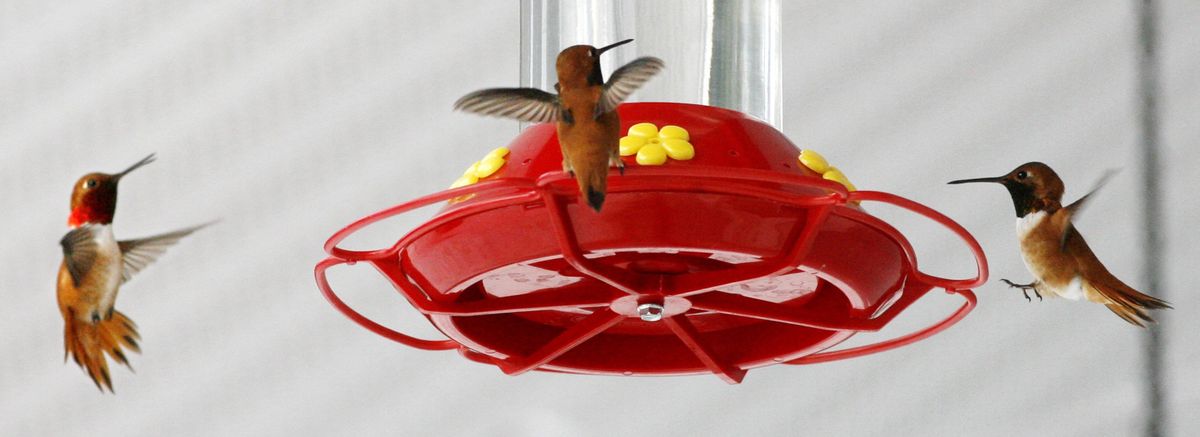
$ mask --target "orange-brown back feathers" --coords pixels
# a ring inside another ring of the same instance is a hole
[[[589,116],[595,105],[599,94],[599,88],[589,89],[564,89],[560,97],[565,111],[586,114],[575,118],[574,123],[558,123],[559,140],[564,156],[580,187],[580,191],[588,205],[599,212],[605,199],[607,176],[611,162],[618,157],[620,126],[620,120],[616,111],[605,112],[596,117]]]

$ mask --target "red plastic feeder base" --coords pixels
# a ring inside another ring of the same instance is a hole
[[[618,107],[624,129],[639,122],[681,126],[689,130],[696,157],[659,166],[640,166],[627,157],[625,174],[610,173],[608,199],[599,215],[582,203],[574,180],[561,171],[561,155],[553,125],[537,125],[526,130],[512,142],[506,164],[488,180],[416,199],[365,217],[333,235],[324,247],[331,256],[316,266],[316,282],[331,304],[361,326],[404,345],[431,350],[455,349],[471,360],[496,366],[509,375],[535,370],[588,374],[645,375],[715,374],[732,383],[740,382],[747,369],[779,363],[807,364],[862,356],[919,341],[953,325],[974,307],[976,300],[970,289],[986,282],[987,268],[982,248],[964,228],[930,208],[888,193],[869,191],[851,192],[797,164],[798,149],[774,128],[736,112],[706,106],[659,103],[632,103]],[[448,339],[421,340],[379,325],[353,310],[333,293],[324,273],[332,265],[368,261]],[[858,202],[886,202],[929,218],[958,234],[974,254],[979,274],[973,279],[952,280],[921,273],[911,245],[894,227],[860,209]],[[966,302],[948,318],[920,331],[870,345],[834,351],[828,350],[858,332],[877,331],[934,287],[962,296]],[[390,247],[371,251],[351,251],[336,247],[348,235],[379,220],[453,198],[433,219],[406,234]]]

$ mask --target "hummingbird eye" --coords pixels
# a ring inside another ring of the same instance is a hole
[[[89,189],[94,188],[97,184],[96,180],[93,179],[89,179],[85,181],[84,186]]]
[[[1028,173],[1025,171],[1020,171],[1019,173],[1018,171],[1017,178],[1020,179],[1025,179],[1028,177]]]

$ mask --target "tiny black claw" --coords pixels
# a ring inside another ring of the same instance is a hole
[[[1031,302],[1033,300],[1028,296],[1028,292],[1024,289],[1022,289],[1024,297],[1026,298],[1028,302]]]

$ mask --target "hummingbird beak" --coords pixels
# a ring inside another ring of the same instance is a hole
[[[948,182],[948,184],[978,183],[1004,183],[1005,177],[1001,176],[1002,177],[994,177],[980,178],[968,179],[956,180]]]
[[[611,49],[625,44],[634,41],[634,39],[627,39],[622,41],[611,44],[597,49],[596,54],[597,57],[606,51]]]
[[[151,163],[155,161],[155,154],[152,153],[123,171],[122,171],[112,176],[114,180],[119,180],[127,174],[139,168]]]

